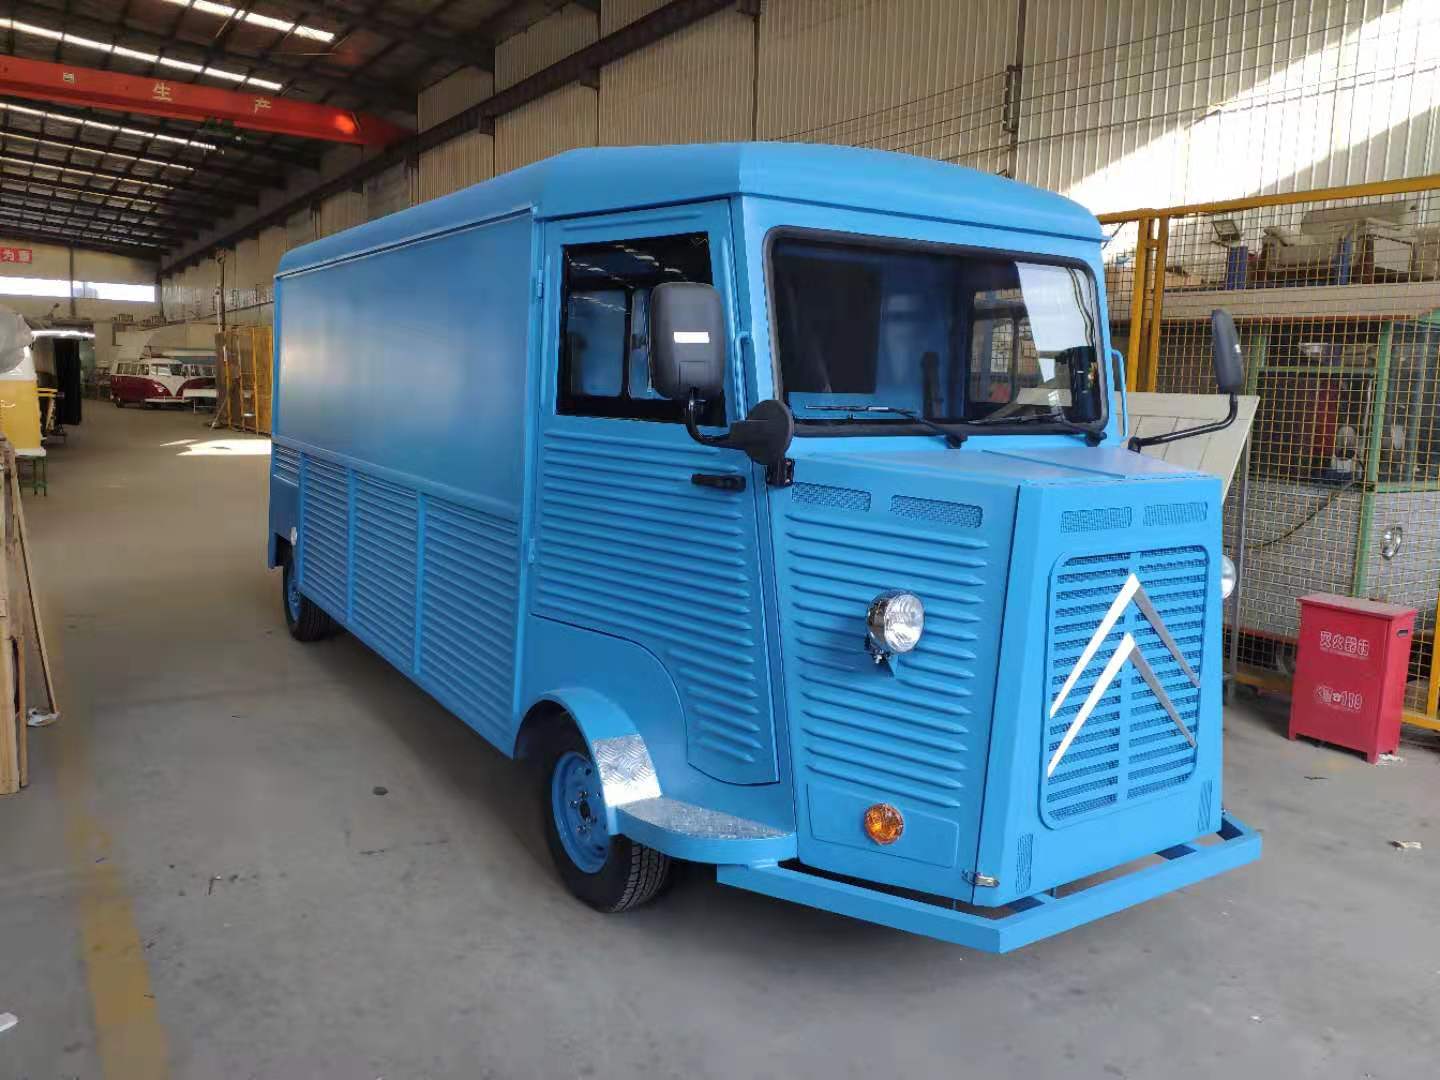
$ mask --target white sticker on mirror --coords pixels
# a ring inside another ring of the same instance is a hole
[[[675,344],[710,344],[710,338],[708,331],[673,331],[673,340]]]

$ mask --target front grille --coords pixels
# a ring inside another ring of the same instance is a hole
[[[1121,668],[1049,778],[1043,773],[1126,631],[1130,633],[1182,719],[1197,740],[1207,736],[1199,728],[1199,693],[1133,600],[1089,661],[1056,716],[1049,717],[1051,706],[1098,626],[1133,572],[1185,658],[1198,675],[1202,670],[1208,556],[1202,547],[1183,547],[1072,557],[1057,567],[1051,584],[1047,691],[1042,714],[1046,737],[1042,741],[1042,816],[1052,827],[1069,824],[1162,792],[1185,782],[1195,772],[1196,754],[1132,663]]]

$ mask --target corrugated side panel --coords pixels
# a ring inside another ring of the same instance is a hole
[[[983,168],[994,168],[993,149],[1003,143],[1004,70],[1014,53],[1015,7],[1013,0],[886,0],[789,0],[763,6],[760,30],[756,137],[878,147],[949,159]]]
[[[595,145],[597,126],[597,92],[587,87],[573,84],[497,118],[495,126],[494,149],[496,174],[502,173],[570,149]]]
[[[600,145],[636,145],[748,140],[753,134],[755,20],[736,11],[721,11],[600,70],[599,137]],[[609,33],[660,6],[659,0],[629,0],[623,3],[606,3],[602,8],[603,32]]]
[[[736,783],[759,783],[777,778],[752,519],[746,502],[751,496],[697,488],[690,480],[696,471],[718,472],[733,468],[721,454],[696,445],[667,446],[621,436],[551,430],[543,443],[539,544],[533,603],[537,614],[627,637],[658,655],[676,683],[685,712],[689,761],[710,776]]]
[[[1042,742],[1043,771],[1126,631],[1131,633],[1180,715],[1197,740],[1215,737],[1200,728],[1199,694],[1137,606],[1133,602],[1095,654],[1059,712],[1051,719],[1049,707],[1108,608],[1130,574],[1135,573],[1185,657],[1199,675],[1202,671],[1208,557],[1202,547],[1189,547],[1071,557],[1058,567],[1052,581],[1048,695],[1043,705],[1047,736]],[[1041,814],[1052,828],[1083,821],[1184,783],[1195,772],[1196,754],[1133,665],[1127,664],[1112,682],[1050,778],[1042,779]]]
[[[417,126],[419,131],[424,131],[492,95],[495,83],[493,73],[467,66],[458,70],[419,92],[417,103]]]
[[[355,477],[354,509],[355,529],[351,625],[369,644],[389,660],[408,672],[413,666],[419,519],[419,501],[416,493],[357,473]]]
[[[536,22],[525,30],[502,41],[495,49],[495,90],[503,90],[573,53],[595,42],[599,34],[599,18],[596,12],[578,3],[569,3],[553,14]]]
[[[279,445],[272,445],[271,472],[274,478],[288,484],[298,487],[300,482],[300,456],[298,452],[291,448]]]
[[[890,795],[948,812],[976,799],[984,765],[972,743],[976,723],[989,723],[988,708],[976,717],[978,626],[988,616],[982,601],[1005,571],[985,540],[968,529],[939,528],[891,514],[868,513],[840,505],[792,504],[786,515],[784,541],[792,600],[786,625],[785,654],[790,693],[800,775],[836,780],[876,795]],[[920,649],[893,661],[894,677],[879,678],[862,647],[864,613],[875,596],[898,582],[924,596],[926,623]]]
[[[499,744],[510,730],[515,656],[495,634],[494,627],[515,625],[519,568],[518,526],[513,522],[480,513],[429,496],[423,501],[424,563],[421,591],[420,675],[425,686],[448,708]]]
[[[332,235],[363,223],[366,219],[365,199],[362,192],[346,191],[325,200],[321,203],[318,217],[319,233],[321,237]]]
[[[495,140],[492,136],[476,132],[469,132],[422,154],[417,162],[416,199],[421,202],[439,197],[491,178],[494,173]]]
[[[306,454],[302,458],[301,511],[300,541],[301,547],[301,588],[332,614],[342,619],[347,617],[349,576],[348,569],[349,497],[346,471]]]
[[[1262,3],[1255,0],[1215,0],[1202,4],[1158,4],[1150,0],[1078,0],[1072,3],[1030,4],[1026,24],[1024,88],[1019,137],[1018,179],[1070,195],[1095,212],[1219,199],[1256,191],[1297,190],[1421,174],[1433,168],[1433,67],[1440,58],[1440,16],[1435,4],[1400,0],[1315,0]]]

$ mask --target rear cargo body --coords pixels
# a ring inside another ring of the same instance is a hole
[[[825,425],[824,398],[782,386],[788,328],[777,319],[773,245],[788,236],[811,261],[843,243],[897,243],[907,290],[976,260],[1024,259],[1032,304],[1049,266],[1094,283],[1092,310],[1104,310],[1097,226],[1075,204],[995,178],[898,155],[824,148],[747,145],[574,152],[289,253],[278,277],[269,561],[293,566],[300,595],[365,642],[506,754],[525,753],[543,725],[563,716],[588,747],[604,829],[672,857],[718,864],[722,881],[984,948],[1009,949],[1256,857],[1259,839],[1221,817],[1219,482],[1124,450],[1118,385],[1086,438],[1044,426],[973,435],[956,450],[923,428]],[[724,297],[728,364],[720,426],[767,399],[788,395],[799,419],[785,476],[695,439],[645,371],[653,355],[645,324],[654,280],[711,284]],[[878,658],[866,640],[866,610],[877,595],[900,589],[924,599],[925,629],[913,651]],[[1046,892],[1157,852],[1164,865],[1062,901]],[[881,845],[861,825],[880,804],[903,817],[903,834]],[[923,344],[908,343],[888,394],[900,394]],[[619,377],[591,367],[612,354]],[[964,909],[1007,908],[999,920]]]

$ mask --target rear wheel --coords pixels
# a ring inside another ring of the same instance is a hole
[[[542,736],[539,751],[543,814],[547,843],[563,882],[576,897],[600,911],[612,914],[645,904],[662,891],[670,876],[671,858],[623,836],[610,835],[606,823],[606,811],[599,773],[585,742],[572,725],[557,724]]]
[[[118,408],[124,408],[124,402],[120,397],[116,396],[112,398],[113,404]]]
[[[292,637],[301,642],[313,642],[331,636],[338,631],[339,625],[325,612],[302,594],[300,590],[293,552],[287,552],[284,559],[282,573],[282,600],[287,626]]]

